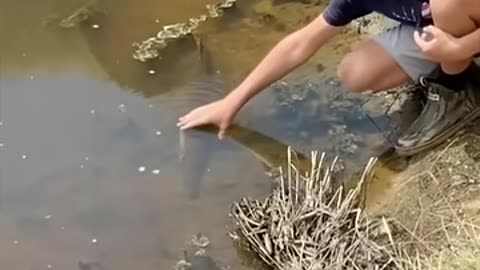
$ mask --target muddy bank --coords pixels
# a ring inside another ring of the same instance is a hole
[[[478,197],[480,190],[480,131],[478,127],[480,120],[477,120],[468,128],[455,136],[433,151],[404,160],[397,159],[395,162],[386,158],[377,163],[377,172],[371,180],[370,186],[372,190],[384,189],[382,198],[375,198],[371,196],[366,206],[372,214],[377,215],[385,214],[392,216],[405,223],[407,227],[415,227],[415,230],[430,230],[438,225],[438,220],[434,221],[423,216],[434,216],[436,211],[440,209],[454,211],[448,215],[453,215],[459,218],[477,222],[480,218],[479,201]],[[370,35],[378,33],[394,25],[390,20],[382,18],[375,14],[355,22],[354,27],[360,33]],[[385,104],[393,102],[391,93],[377,95]],[[400,111],[405,104],[401,104],[403,93],[392,109]],[[398,163],[404,164],[400,170],[396,167]],[[405,92],[405,88],[399,90]]]
[[[368,210],[372,216],[385,216],[393,219],[394,229],[397,233],[397,241],[405,243],[406,249],[412,257],[418,254],[423,267],[430,269],[479,269],[480,263],[478,255],[480,251],[480,174],[479,152],[480,137],[475,133],[467,133],[451,140],[435,150],[421,157],[417,157],[410,161],[409,167],[400,172],[393,172],[384,166],[378,171],[384,171],[373,178],[370,184],[371,190],[382,188],[384,194],[380,197],[370,197],[367,206]]]

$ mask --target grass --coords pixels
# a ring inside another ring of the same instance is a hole
[[[392,201],[397,208],[388,216],[376,217],[368,216],[361,207],[362,186],[372,172],[376,159],[371,159],[367,165],[357,187],[347,191],[332,184],[332,169],[336,162],[327,165],[325,154],[312,153],[312,169],[307,172],[299,172],[292,163],[290,150],[286,172],[281,174],[277,180],[278,186],[264,201],[245,199],[233,204],[231,213],[238,226],[239,234],[251,251],[260,257],[263,262],[275,269],[281,270],[292,269],[296,270],[311,269],[378,269],[421,270],[425,269],[442,270],[480,270],[480,239],[479,228],[474,221],[463,215],[462,204],[458,197],[467,193],[452,194],[452,179],[440,179],[441,175],[448,176],[443,170],[453,171],[445,165],[446,159],[453,158],[451,149],[457,141],[454,141],[438,154],[430,156],[424,171],[405,182],[411,188],[399,196],[406,202]]]

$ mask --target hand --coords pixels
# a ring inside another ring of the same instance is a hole
[[[417,31],[415,31],[414,36],[415,41],[418,46],[422,52],[426,56],[433,61],[440,63],[445,62],[452,62],[464,60],[471,56],[463,56],[463,51],[459,43],[459,40],[448,33],[434,26],[428,26],[424,28],[422,35]]]
[[[182,130],[183,130],[203,125],[211,124],[216,125],[219,129],[218,135],[219,139],[223,139],[226,130],[230,125],[234,116],[234,114],[230,105],[226,103],[224,99],[196,108],[187,114],[179,118],[177,125]]]

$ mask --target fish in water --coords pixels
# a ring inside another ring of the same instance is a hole
[[[183,115],[192,109],[218,99],[225,95],[224,75],[216,73],[210,51],[207,47],[201,46],[202,50],[198,50],[198,44],[188,44],[188,39],[173,46],[164,59],[146,64],[133,61],[123,61],[119,66],[118,61],[118,55],[130,55],[130,53],[118,51],[123,46],[117,46],[117,42],[126,40],[125,29],[117,29],[117,24],[115,30],[110,30],[99,36],[86,27],[83,31],[91,52],[110,77],[121,85],[125,85],[147,97],[155,96],[164,98],[177,116]],[[232,140],[221,141],[211,132],[217,132],[207,128],[194,129],[178,133],[178,138],[179,157],[181,161],[181,171],[185,191],[189,199],[199,198],[203,181],[213,155],[224,147],[231,146],[232,141],[244,147],[250,152],[269,170],[286,165],[287,146],[254,130],[239,126],[232,126],[228,131],[227,137]],[[122,138],[141,138],[141,133],[137,134],[134,123],[127,122],[126,128],[117,135]],[[311,161],[300,154],[298,160],[302,167],[308,167]],[[148,74],[148,70],[156,70],[155,76]],[[176,118],[172,118],[172,129],[174,129]],[[175,73],[181,74],[181,78],[171,75]],[[187,57],[200,54],[200,57]],[[91,21],[95,22],[96,18],[94,16]],[[129,31],[135,29],[128,26]],[[190,81],[186,86],[184,81]],[[175,83],[170,79],[176,78]],[[184,85],[179,87],[180,82]]]
[[[254,130],[235,124],[229,127],[226,136],[226,140],[218,140],[216,135],[217,129],[210,126],[204,126],[184,131],[179,131],[179,156],[182,166],[182,171],[185,188],[189,198],[198,198],[205,173],[213,154],[217,151],[234,143],[240,145],[246,149],[263,164],[267,171],[281,167],[286,167],[287,163],[287,152],[288,146],[270,137],[264,135]],[[220,98],[223,87],[221,78],[214,74],[188,86],[188,94],[183,94],[181,99],[182,105],[174,106],[177,108],[182,108],[184,112],[201,105]],[[310,159],[300,152],[295,151],[297,154],[294,160],[296,166],[300,169],[306,170],[310,165]]]

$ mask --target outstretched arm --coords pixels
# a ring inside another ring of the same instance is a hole
[[[278,43],[243,82],[225,98],[235,111],[240,109],[247,101],[262,90],[283,77],[296,68],[304,63],[321,47],[332,37],[339,32],[342,28],[329,25],[321,14],[320,16],[303,28],[291,34]]]
[[[286,75],[297,67],[303,64],[321,47],[331,38],[344,28],[330,25],[324,18],[323,13],[313,21],[301,29],[291,34],[278,43],[249,75],[244,81],[224,98],[220,100],[195,109],[184,116],[180,117],[177,125],[182,129],[186,129],[207,124],[212,124],[219,127],[219,137],[222,138],[225,131],[239,110],[253,97],[268,86]]]

